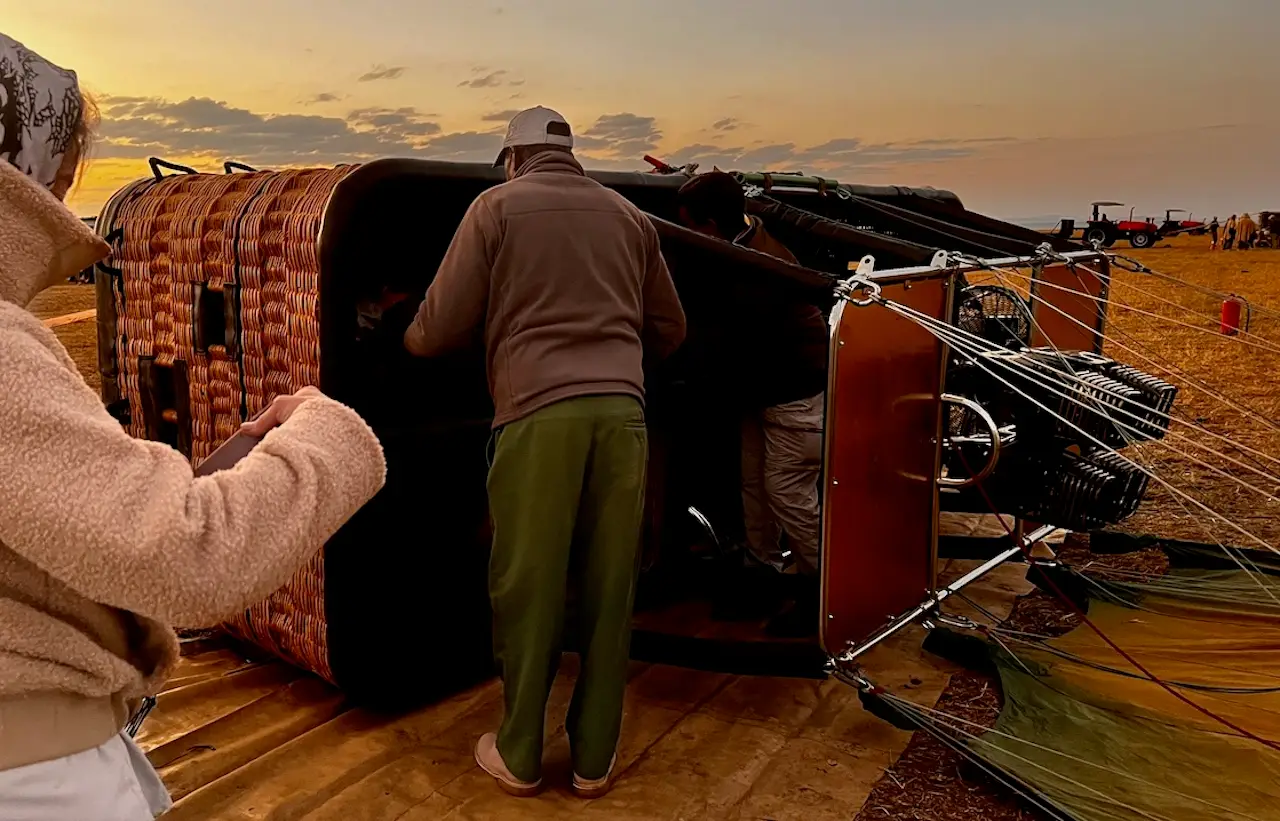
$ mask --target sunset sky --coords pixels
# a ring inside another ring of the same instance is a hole
[[[102,106],[103,123],[93,165],[71,203],[82,214],[92,214],[115,187],[145,173],[145,158],[154,155],[212,170],[229,158],[262,167],[334,164],[390,155],[491,160],[511,111],[537,103],[557,108],[571,120],[587,166],[640,169],[642,154],[736,170],[803,170],[853,182],[929,185],[956,191],[969,207],[1000,217],[1082,216],[1093,199],[1119,199],[1150,215],[1175,206],[1207,215],[1280,207],[1280,105],[1274,85],[1280,74],[1280,0],[1258,0],[622,0],[222,0],[214,5],[186,0],[64,0],[53,14],[43,4],[0,0],[3,31],[77,73]]]

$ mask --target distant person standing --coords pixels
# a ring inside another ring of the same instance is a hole
[[[1239,221],[1238,230],[1238,240],[1237,245],[1240,250],[1247,250],[1252,248],[1256,234],[1257,226],[1248,213],[1245,213]]]
[[[484,191],[467,210],[403,342],[412,354],[431,358],[484,341],[495,412],[493,455],[488,481],[493,536],[488,583],[494,619],[494,650],[503,681],[504,714],[499,731],[481,736],[475,752],[477,763],[507,792],[524,797],[540,790],[547,702],[559,661],[571,567],[580,589],[581,668],[566,720],[574,770],[573,790],[587,799],[603,794],[610,786],[620,729],[629,658],[631,618],[638,572],[648,447],[643,359],[664,359],[679,347],[685,336],[685,317],[651,221],[629,201],[587,176],[572,152],[574,141],[567,120],[550,109],[535,106],[513,117],[495,165],[505,167],[507,182]]]
[[[1217,218],[1215,215],[1208,226],[1208,228],[1211,238],[1211,250],[1217,250],[1219,243],[1219,234],[1220,226]]]
[[[1225,238],[1222,246],[1224,250],[1232,250],[1234,245],[1237,233],[1237,217],[1233,214],[1228,219],[1225,225]]]

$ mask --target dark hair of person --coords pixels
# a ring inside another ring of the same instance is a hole
[[[742,231],[745,207],[745,196],[740,185],[730,174],[718,170],[695,176],[681,187],[677,194],[677,206],[687,211],[689,218],[699,224],[712,223],[724,239],[732,239]]]

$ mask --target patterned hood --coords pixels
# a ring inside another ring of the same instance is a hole
[[[0,157],[47,189],[52,186],[67,150],[71,146],[82,112],[82,100],[75,73],[52,64],[6,35],[0,33]]]

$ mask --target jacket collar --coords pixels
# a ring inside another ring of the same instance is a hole
[[[514,179],[537,173],[567,173],[585,177],[585,171],[579,162],[572,154],[562,151],[545,151],[531,157],[517,169]]]

